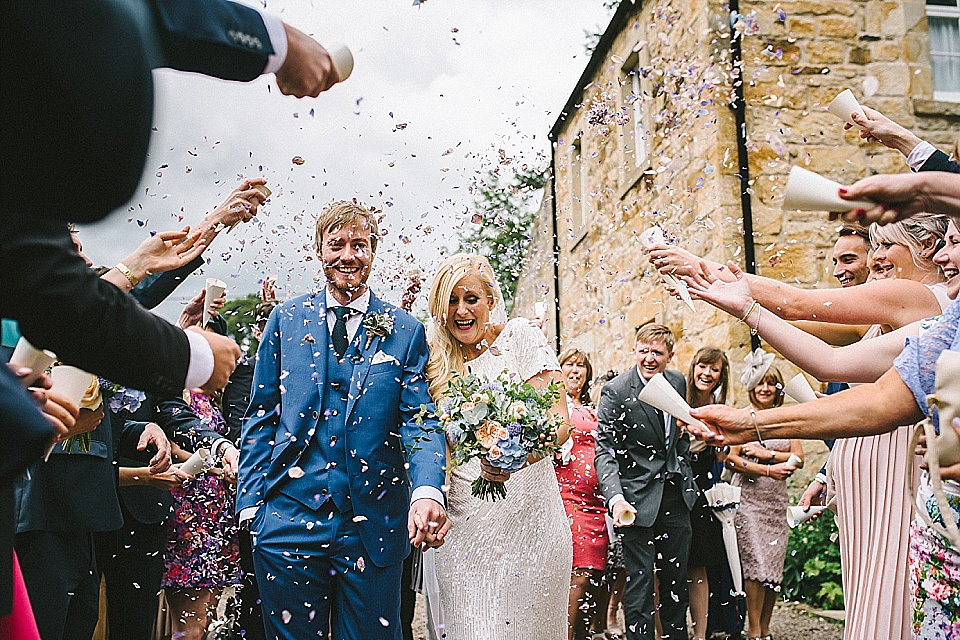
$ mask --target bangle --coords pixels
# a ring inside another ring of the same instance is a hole
[[[743,317],[739,318],[739,322],[746,322],[746,320],[753,311],[754,307],[758,305],[757,301],[751,299],[751,303],[748,308]]]
[[[114,267],[131,283],[131,287],[135,287],[140,281],[132,272],[126,265],[121,262]]]
[[[769,477],[769,465],[767,465],[766,467],[765,465],[766,476]]]
[[[757,436],[757,440],[762,446],[766,447],[759,430],[758,421],[755,409],[751,407],[749,410],[755,430]]]
[[[762,309],[762,307],[757,304],[757,321],[755,327],[750,328],[750,332],[751,336],[756,336],[759,331]],[[749,328],[749,323],[747,323],[747,324]]]

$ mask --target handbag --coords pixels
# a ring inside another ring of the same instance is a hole
[[[927,396],[926,400],[931,416],[935,408],[939,413],[940,434],[936,433],[932,420],[928,418],[916,425],[907,453],[907,469],[912,468],[915,451],[921,435],[926,435],[927,451],[924,455],[935,498],[945,526],[934,522],[925,508],[918,506],[913,473],[905,473],[905,481],[912,508],[928,526],[939,534],[956,549],[960,551],[960,532],[954,519],[948,516],[951,512],[943,487],[940,471],[941,466],[950,466],[960,462],[960,439],[952,425],[954,418],[960,417],[960,352],[943,350],[936,363],[935,393]]]

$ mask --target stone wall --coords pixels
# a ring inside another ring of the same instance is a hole
[[[607,51],[597,51],[604,59],[575,112],[568,114],[554,146],[560,254],[560,316],[563,341],[583,346],[593,354],[594,370],[624,369],[632,364],[633,331],[651,318],[671,326],[678,337],[676,368],[685,369],[697,348],[710,345],[726,348],[737,378],[750,341],[745,326],[699,301],[695,313],[670,297],[656,281],[636,237],[655,223],[692,251],[718,261],[744,262],[735,123],[729,104],[731,96],[728,12],[720,2],[705,0],[656,0],[630,5],[630,16]],[[838,92],[849,87],[864,104],[874,107],[946,150],[960,130],[960,104],[933,102],[924,3],[841,0],[806,0],[793,2],[743,2],[738,27],[743,33],[743,71],[757,272],[806,287],[835,287],[830,256],[837,226],[820,213],[783,212],[778,205],[789,168],[796,163],[847,184],[872,172],[906,171],[903,157],[878,145],[864,143],[824,109]],[[647,161],[637,168],[632,155],[632,108],[623,67],[636,55],[645,75],[642,85],[649,154]],[[535,258],[523,278],[523,291],[546,291],[553,279],[542,258]],[[579,204],[574,195],[577,171],[583,172],[583,196]],[[519,293],[518,310],[525,309],[531,294]],[[550,220],[539,219],[537,235],[549,229]],[[786,376],[796,369],[781,365]]]

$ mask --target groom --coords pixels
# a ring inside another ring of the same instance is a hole
[[[444,442],[429,419],[419,426],[414,419],[423,404],[433,410],[424,372],[428,356],[424,327],[407,313],[376,298],[366,285],[379,236],[374,212],[352,202],[339,202],[326,209],[317,220],[315,241],[327,284],[324,291],[295,298],[277,307],[270,315],[257,356],[251,401],[243,424],[237,505],[240,522],[253,517],[254,557],[267,637],[297,640],[311,638],[400,640],[400,599],[402,563],[413,545],[440,546],[448,526],[443,506]]]

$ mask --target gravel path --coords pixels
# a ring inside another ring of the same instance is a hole
[[[842,640],[843,634],[843,628],[840,624],[825,620],[802,609],[789,604],[783,604],[776,607],[773,614],[771,626],[771,632],[775,640]],[[425,615],[422,605],[422,597],[418,597],[417,607],[413,627],[415,640],[427,640],[425,633]]]

